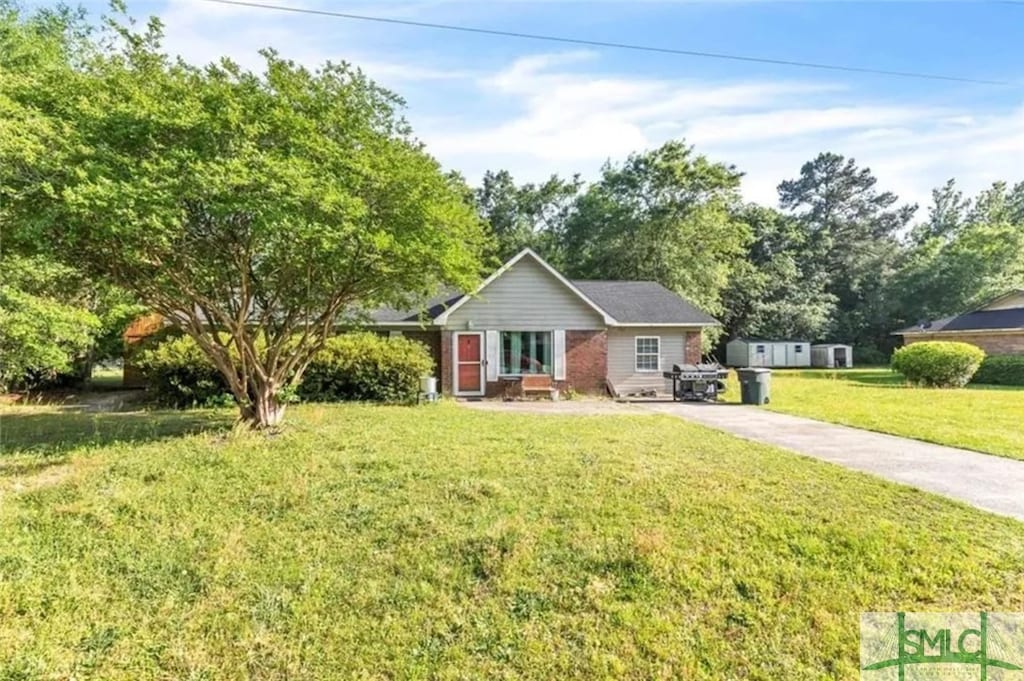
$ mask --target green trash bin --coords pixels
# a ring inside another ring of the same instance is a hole
[[[738,369],[737,372],[741,387],[741,400],[743,404],[762,405],[769,403],[770,399],[771,370],[766,368],[751,367]]]

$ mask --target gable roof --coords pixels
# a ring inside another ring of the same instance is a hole
[[[1005,293],[990,300],[975,310],[976,311],[988,310],[1011,299],[1024,297],[1024,289],[1016,288]],[[1000,308],[1004,310],[1008,308]]]
[[[474,297],[490,284],[498,279],[524,258],[531,258],[587,305],[597,312],[608,326],[715,326],[720,322],[674,292],[653,281],[616,281],[570,280],[565,277],[531,249],[525,248],[494,272],[470,295],[454,291],[445,291],[427,301],[421,309],[407,310],[380,309],[370,314],[371,321],[379,325],[419,325],[424,322],[439,325],[445,324],[450,314]]]
[[[1022,289],[1016,289],[987,302],[979,308],[962,314],[922,323],[896,331],[894,335],[927,334],[946,332],[959,332],[1005,330],[1024,330],[1024,307],[988,309],[992,306],[1024,293]]]
[[[540,265],[585,303],[601,316],[606,324],[614,324],[616,320],[591,300],[571,282],[530,248],[525,248],[508,261],[492,274],[469,296],[464,296],[449,307],[434,319],[437,324],[444,324],[451,313],[467,302],[470,298],[475,296],[517,264],[523,258],[530,257]]]
[[[574,280],[573,284],[616,320],[618,325],[717,325],[718,321],[677,294],[656,282],[650,281],[612,281]]]

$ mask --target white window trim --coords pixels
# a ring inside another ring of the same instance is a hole
[[[661,336],[634,336],[634,369],[636,373],[656,373],[661,371]],[[657,368],[653,369],[645,368],[640,368],[638,360],[641,355],[646,356],[650,356],[656,353],[642,353],[638,352],[639,340],[657,340]]]
[[[503,329],[497,332],[498,344],[498,378],[520,378],[527,375],[549,375],[554,377],[556,372],[555,367],[556,357],[555,359],[554,337],[558,331],[552,330],[520,329]],[[546,374],[528,374],[521,371],[508,373],[502,371],[503,355],[503,335],[506,333],[524,333],[547,334],[551,348],[551,371]]]

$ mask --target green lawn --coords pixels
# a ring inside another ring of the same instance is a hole
[[[868,610],[1024,610],[1024,525],[852,472],[660,416],[545,417],[478,412],[442,404],[418,408],[307,405],[293,410],[287,431],[272,438],[230,435],[228,412],[78,415],[8,408],[0,416],[0,679],[622,679],[846,679],[857,677],[859,613]]]
[[[771,410],[1019,459],[1024,459],[1024,389],[974,386],[963,389],[927,389],[905,385],[900,376],[885,368],[834,370],[775,370],[772,377]],[[738,385],[733,381],[727,394],[732,401],[739,401]]]

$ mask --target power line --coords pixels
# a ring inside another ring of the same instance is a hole
[[[456,25],[425,22],[313,9],[264,4],[242,0],[202,0],[211,3],[332,17],[352,20],[512,38],[655,53],[796,67],[916,79],[934,80],[987,85],[1011,86],[1018,85],[1011,82],[915,72],[884,70],[860,67],[709,52],[624,43],[593,40]]]

